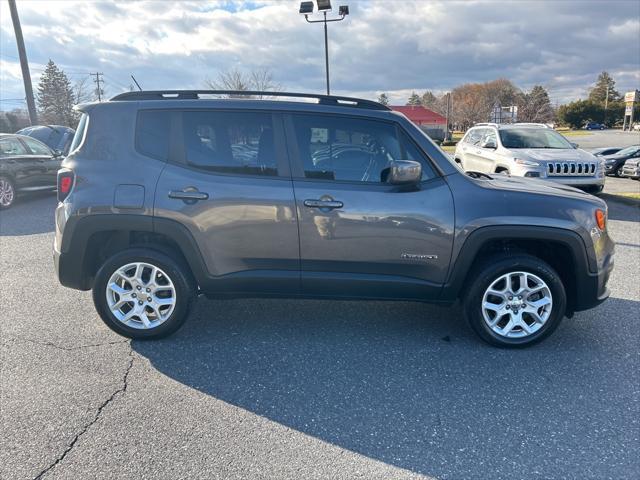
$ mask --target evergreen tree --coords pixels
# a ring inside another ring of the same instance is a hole
[[[380,94],[378,98],[378,102],[384,105],[388,105],[389,104],[389,100],[387,94],[383,92],[383,93]]]
[[[58,68],[52,60],[49,60],[44,72],[41,77],[37,89],[37,100],[41,119],[44,123],[71,126],[75,124],[76,120],[76,115],[72,108],[74,103],[74,91],[68,78],[64,72]]]
[[[407,101],[407,105],[410,105],[417,106],[421,105],[421,98],[414,90]]]
[[[607,90],[608,92],[608,103],[619,101],[621,97],[619,93],[615,88],[615,82],[611,76],[605,70],[598,76],[595,87],[590,90],[588,100],[597,104],[604,105],[607,98]]]
[[[435,111],[438,100],[436,96],[430,91],[426,91],[422,96],[421,100],[421,104],[425,107]]]
[[[527,122],[536,122],[547,123],[552,121],[555,115],[548,93],[545,88],[539,85],[535,85],[530,92],[526,92],[522,94],[521,100],[518,111],[518,121]]]

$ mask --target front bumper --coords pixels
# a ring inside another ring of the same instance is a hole
[[[604,186],[605,182],[604,174],[601,178],[596,176],[592,177],[551,176],[545,177],[539,177],[545,180],[556,182],[564,185],[575,186]]]
[[[622,175],[626,177],[635,178],[640,178],[640,168],[631,166],[631,167],[624,166],[622,171]]]

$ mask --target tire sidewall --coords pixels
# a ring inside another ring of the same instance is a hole
[[[0,180],[4,181],[9,183],[13,192],[13,198],[10,204],[5,206],[0,204],[0,210],[11,208],[15,203],[17,194],[15,186],[15,184],[12,180],[12,179],[5,176],[0,176]]]
[[[470,289],[464,303],[465,316],[472,329],[484,340],[493,345],[502,347],[511,348],[525,347],[539,342],[548,336],[557,328],[565,314],[566,306],[566,293],[560,277],[555,270],[543,261],[527,255],[519,255],[511,258],[499,257],[485,263],[483,268],[476,270],[477,276]],[[550,289],[553,300],[553,305],[550,317],[540,330],[529,336],[522,338],[509,338],[503,337],[492,331],[484,320],[482,312],[482,302],[485,291],[496,279],[508,272],[522,271],[533,274],[541,278]]]
[[[145,249],[130,249],[114,255],[105,262],[96,274],[92,293],[95,307],[100,316],[107,326],[120,335],[135,339],[149,339],[165,337],[175,332],[182,326],[186,319],[195,297],[195,288],[184,266],[174,260],[170,257],[158,251]],[[148,330],[131,328],[119,321],[113,314],[108,305],[106,295],[106,286],[113,273],[119,268],[129,263],[144,262],[158,267],[166,273],[172,281],[176,291],[176,304],[169,318],[157,327]]]

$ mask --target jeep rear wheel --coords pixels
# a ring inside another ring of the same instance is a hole
[[[164,337],[176,331],[185,321],[194,297],[195,289],[186,268],[171,258],[154,250],[140,249],[130,249],[117,254],[107,260],[97,273],[93,289],[94,304],[103,321],[114,331],[124,336],[136,339]]]
[[[559,275],[545,262],[535,257],[527,255],[519,255],[511,257],[495,257],[476,270],[476,277],[464,302],[466,318],[475,332],[486,341],[494,345],[505,347],[524,347],[540,341],[553,332],[563,318],[566,307],[566,293]]]

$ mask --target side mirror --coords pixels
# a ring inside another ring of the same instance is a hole
[[[382,173],[383,181],[392,184],[398,185],[417,184],[422,179],[422,167],[419,162],[406,160],[400,160],[398,161],[393,161],[388,168],[384,169]]]
[[[489,139],[481,144],[481,148],[494,149],[494,150],[498,148],[497,147],[495,140],[491,139]]]
[[[63,152],[60,150],[57,149],[53,151],[54,157],[59,157],[63,156]]]
[[[570,142],[574,149],[575,148],[577,149],[579,146],[579,144],[572,142]]]

